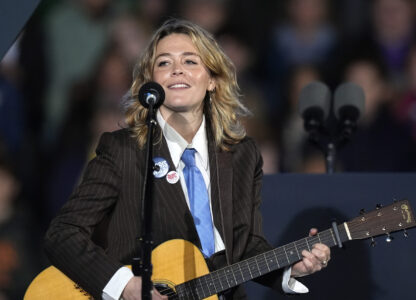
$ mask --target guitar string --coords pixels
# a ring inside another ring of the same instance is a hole
[[[319,236],[308,237],[288,244],[283,246],[258,255],[243,261],[246,262],[246,267],[245,265],[238,263],[232,266],[235,268],[237,264],[239,268],[246,273],[248,270],[250,273],[250,279],[263,275],[261,271],[267,267],[269,269],[269,264],[266,260],[273,261],[266,257],[266,255],[273,255],[276,259],[275,264],[276,262],[279,269],[280,265],[278,260],[287,256],[287,252],[295,250],[299,257],[299,252],[297,248],[302,245],[298,245],[302,243],[309,248],[309,244],[315,244],[315,242],[321,242],[325,244],[331,244],[328,242],[332,242],[333,238],[330,228],[327,230],[319,233]],[[216,286],[215,280],[227,279],[228,286],[231,287],[228,280],[229,274],[220,275],[220,271],[224,271],[228,267],[215,271],[205,276],[194,279],[196,284],[200,286],[200,290],[205,294],[207,290],[212,296],[212,284],[215,291],[221,291],[224,289],[221,283],[221,290]],[[255,264],[258,270],[258,275],[252,276],[251,270]],[[170,293],[164,295],[172,296],[177,294],[170,289],[159,290],[162,292],[170,291]],[[207,282],[210,278],[212,283],[210,288]],[[276,256],[276,251],[285,252]],[[200,281],[204,281],[207,286],[206,288],[203,287],[203,283]],[[261,256],[265,256],[260,261],[256,260]],[[242,274],[243,282],[247,281]],[[249,260],[255,260],[251,264],[250,266]],[[239,280],[235,280],[237,285],[238,281]],[[303,250],[302,246],[300,250]],[[236,275],[231,273],[233,276]],[[197,291],[198,287],[196,287]]]
[[[287,252],[288,251],[296,250],[296,253],[300,253],[299,252],[296,246],[297,243],[299,247],[300,242],[306,245],[309,243],[314,244],[316,239],[318,241],[319,239],[323,242],[331,241],[331,239],[322,232],[319,237],[315,236],[306,238],[304,238],[305,241],[300,240],[261,254],[252,258],[245,260],[246,266],[240,264],[239,267],[241,271],[247,273],[247,271],[250,271],[250,279],[256,277],[252,275],[250,270],[256,265],[259,272],[259,277],[262,273],[260,269],[264,270],[266,265],[269,269],[269,265],[266,255],[272,255],[277,258],[278,261],[281,258],[286,256],[286,254],[281,254],[276,256],[274,252],[278,251],[278,250]],[[221,275],[218,270],[207,275],[211,275],[212,280],[215,290],[217,290],[215,279],[220,280],[225,278],[229,278],[227,274]],[[200,290],[205,294],[206,291],[210,292],[212,290],[207,283],[207,288],[204,288],[200,278],[209,279],[209,277],[204,278],[204,276],[197,279],[195,283],[200,286]],[[176,293],[167,287],[166,289],[162,289],[158,290],[164,295],[167,295],[168,297],[176,295]],[[256,261],[259,256],[265,256],[260,261]],[[253,261],[250,266],[249,260],[254,260],[254,264]],[[243,282],[246,281],[243,274],[242,275]],[[277,265],[281,265],[276,261]],[[219,276],[214,276],[217,274]],[[305,240],[308,239],[308,241]]]
[[[361,230],[362,231],[366,231],[366,230],[360,222],[354,222],[352,221],[348,223],[348,227],[349,227],[351,233],[357,233],[357,228]],[[285,246],[283,246],[271,251],[274,251],[280,249],[280,251],[283,247],[283,251],[287,252],[288,250],[297,250],[296,248],[297,243],[302,240],[298,240],[300,241],[293,242]],[[329,244],[335,245],[336,243],[337,242],[332,243],[333,241],[333,237],[329,238],[322,233],[321,233],[319,237],[320,239],[321,237],[321,242],[328,245]],[[286,252],[285,254],[278,255],[278,259],[282,258],[282,257],[286,256]],[[376,217],[374,216],[367,216],[367,220]],[[309,238],[311,241],[313,238],[317,238],[317,236],[314,236]],[[332,234],[332,232],[329,228],[326,233],[328,233],[328,232]],[[299,253],[299,250],[295,252]],[[268,262],[265,262],[266,266]],[[264,262],[262,266],[264,268]],[[372,236],[367,236],[370,237]],[[270,252],[265,252],[268,253]]]
[[[259,266],[258,270],[252,270],[257,273],[254,277],[252,274],[251,278],[262,275],[263,272],[261,270],[269,269],[270,265],[268,263],[273,261],[279,269],[281,267],[279,262],[283,259],[284,263],[282,264],[286,264],[287,258],[287,252],[289,252],[291,257],[293,257],[294,253],[298,254],[297,256],[300,260],[301,251],[298,251],[297,247],[298,248],[307,250],[307,247],[301,247],[310,244],[314,244],[320,240],[326,244],[332,244],[332,240],[327,231],[327,235],[321,233],[319,238],[315,236],[308,238],[308,242],[300,240],[264,253],[259,255],[252,258],[254,261],[245,266],[241,265],[245,272],[249,269],[247,268],[253,269],[253,266]],[[292,263],[289,260],[288,263]],[[334,241],[333,245],[336,243]]]
[[[297,255],[299,253],[298,258],[300,258],[300,253],[297,251],[296,246],[293,242],[292,245],[289,244],[283,247],[274,249],[251,258],[247,259],[248,263],[246,265],[242,265],[241,262],[236,264],[240,264],[241,269],[245,272],[249,270],[249,269],[256,272],[261,270],[253,270],[253,267],[259,267],[256,269],[263,269],[269,268],[268,266],[271,259],[273,257],[273,262],[277,264],[278,268],[281,264],[279,262],[283,259],[286,264],[287,259],[286,254],[282,252],[289,252],[295,250]],[[323,237],[321,240],[327,243],[331,241],[331,239]],[[236,265],[228,266],[233,269]],[[224,276],[217,276],[217,278],[221,278]],[[290,257],[293,257],[293,254],[290,254]],[[256,276],[251,276],[249,277],[253,278]],[[261,275],[262,272],[258,273]],[[303,248],[306,250],[306,247]],[[290,261],[287,262],[290,263]],[[299,242],[298,245],[299,247]]]
[[[204,279],[208,280],[211,279],[213,283],[215,290],[219,290],[223,290],[223,286],[219,289],[216,286],[215,280],[227,279],[227,284],[231,287],[229,283],[228,276],[230,276],[225,273],[221,275],[221,271],[225,272],[225,269],[231,269],[237,265],[241,269],[240,273],[249,271],[251,279],[257,277],[255,274],[253,277],[252,270],[254,265],[256,265],[258,270],[258,276],[262,275],[261,269],[269,268],[269,262],[273,262],[274,259],[267,259],[265,255],[273,255],[276,259],[274,262],[277,263],[278,268],[280,268],[279,260],[286,257],[287,261],[287,252],[295,250],[300,260],[300,254],[303,250],[301,246],[300,253],[297,246],[304,240],[305,240],[304,244],[309,248],[309,243],[314,244],[316,239],[320,242],[326,244],[332,244],[333,240],[332,229],[327,230],[319,233],[319,236],[314,236],[305,238],[266,252],[243,261],[246,262],[246,266],[240,263],[235,264],[213,272],[207,275],[195,279],[197,284],[199,283],[201,289],[205,294],[201,281]],[[362,232],[366,230],[362,228],[362,223],[351,221],[347,223],[350,231],[356,231],[353,229],[361,228]],[[170,289],[161,290],[161,292],[168,290],[172,292],[163,295],[172,296],[177,294]],[[262,255],[265,256],[258,263],[257,258]],[[376,217],[367,215],[367,220]],[[241,274],[244,283],[246,281],[243,274]],[[208,293],[211,289],[207,284]],[[255,262],[250,264],[249,260],[253,260]],[[280,251],[286,253],[276,253]],[[335,241],[333,245],[337,243]]]
[[[269,258],[272,254],[274,258],[276,253],[271,253],[275,250],[269,251],[259,255],[265,257],[260,261],[256,261],[255,257],[245,260],[246,262],[250,260],[254,260],[254,262],[248,262],[248,266],[240,265],[243,272],[247,273],[247,271],[252,270],[254,266],[258,266],[257,271],[253,270],[256,275],[250,275],[251,279],[262,275],[262,272],[258,269],[264,270],[271,265],[266,260],[268,254]],[[219,289],[216,285],[215,280],[221,280],[225,278],[227,279],[230,276],[227,274],[221,274],[221,272],[224,272],[224,268],[211,273],[212,280],[214,284],[215,290],[221,291],[224,290],[223,288]],[[324,242],[328,242],[333,239],[323,237],[320,239]],[[278,260],[282,258],[286,258],[286,254],[282,254],[277,256]],[[286,247],[286,251],[291,249],[295,249],[295,247]],[[243,281],[240,283],[247,281],[242,275]],[[231,266],[228,267],[233,269],[236,265]],[[198,278],[203,281],[202,277]],[[235,286],[233,285],[229,285],[229,287]],[[238,280],[235,285],[238,285]],[[277,264],[278,267],[281,264]],[[213,294],[211,292],[209,295]]]
[[[250,279],[263,275],[262,274],[261,270],[264,270],[266,267],[269,268],[269,264],[267,260],[266,255],[272,255],[279,260],[286,257],[286,253],[277,253],[277,257],[275,252],[281,251],[289,252],[294,250],[299,253],[297,248],[303,244],[305,245],[310,244],[312,245],[320,241],[323,243],[328,244],[333,241],[332,235],[329,230],[320,233],[319,239],[317,236],[308,237],[295,242],[290,243],[286,245],[245,260],[246,266],[239,263],[224,268],[213,272],[204,276],[194,279],[196,284],[199,284],[200,288],[205,297],[207,290],[212,296],[212,288],[210,288],[206,282],[207,286],[206,288],[203,287],[203,283],[199,281],[207,281],[211,279],[215,291],[220,291],[224,290],[222,286],[220,290],[214,280],[220,280],[227,279],[228,286],[231,287],[235,285],[230,286],[229,281],[236,281],[236,284],[238,284],[239,280],[229,280],[229,274],[236,275],[232,272],[227,274],[221,274],[221,271],[225,272],[224,271],[229,268],[231,269],[236,267],[236,265],[240,264],[239,267],[245,272],[252,270],[254,265],[258,266],[259,272],[255,271],[259,275],[252,276],[251,274]],[[265,256],[258,261],[257,259],[261,256]],[[300,247],[301,250],[308,249]],[[251,260],[255,262],[247,262]],[[276,261],[277,265],[281,265]],[[247,281],[246,279],[241,282]],[[241,277],[244,279],[244,276]]]
[[[262,275],[261,269],[263,271],[266,267],[269,268],[269,265],[266,259],[266,255],[270,255],[272,254],[279,260],[282,258],[286,258],[286,253],[282,254],[274,255],[277,253],[271,253],[280,250],[280,252],[284,251],[286,252],[295,250],[298,254],[297,248],[295,244],[300,242],[307,245],[307,238],[310,244],[315,244],[315,239],[317,243],[320,237],[321,242],[327,244],[333,240],[327,232],[327,237],[322,231],[319,238],[316,236],[305,238],[295,242],[290,243],[286,245],[245,260],[247,262],[246,266],[242,265],[238,265],[242,270],[242,271],[246,272],[252,269],[254,265],[258,266],[258,273],[258,277]],[[211,273],[207,275],[207,277],[204,276],[197,278],[195,283],[199,285],[201,290],[205,296],[206,291],[210,292],[212,289],[207,284],[207,288],[204,288],[201,282],[204,278],[208,280],[211,276],[215,290],[218,289],[214,281],[215,279],[220,280],[228,277],[229,275],[225,274],[221,275],[219,271],[224,269],[220,269]],[[169,294],[164,294],[162,295],[172,296],[177,294],[170,289],[160,290],[161,294],[167,290],[171,291]],[[260,261],[256,261],[259,256],[265,256]],[[250,276],[250,279],[257,277],[257,276]],[[250,264],[249,260],[253,260],[255,261]],[[281,265],[276,261],[277,265]],[[303,243],[302,240],[306,240]],[[234,267],[240,263],[237,263]],[[217,274],[219,276],[214,276]],[[236,285],[238,282],[236,280]],[[244,279],[244,276],[241,277]],[[244,280],[243,282],[248,281]],[[304,248],[305,250],[308,248]]]
[[[273,260],[267,259],[266,255],[275,257],[278,268],[280,268],[279,260],[286,257],[287,252],[295,250],[299,257],[299,251],[297,245],[305,240],[304,244],[308,246],[307,248],[299,248],[301,250],[309,248],[308,242],[313,245],[316,240],[327,245],[332,243],[333,239],[331,229],[329,229],[323,232],[320,232],[319,236],[315,236],[304,238],[272,250],[263,253],[243,261],[247,263],[244,265],[240,263],[210,273],[207,277],[203,276],[195,279],[200,286],[201,290],[205,295],[205,289],[200,281],[204,279],[209,279],[211,276],[215,290],[217,290],[215,280],[227,279],[227,283],[230,288],[228,277],[230,275],[224,274],[219,274],[226,269],[238,265],[241,271],[247,274],[248,270],[250,279],[257,277],[255,274],[254,277],[251,271],[254,265],[256,265],[259,272],[258,276],[262,275],[261,269],[269,268],[269,264],[267,261],[271,262]],[[168,297],[175,296],[179,296],[175,292],[168,288],[169,289],[161,289],[160,292]],[[348,224],[351,231],[357,228],[362,228],[362,223],[351,222]],[[263,255],[264,257],[258,262],[257,258]],[[243,282],[247,281],[242,273]],[[220,291],[224,290],[221,283],[221,289],[217,289]],[[284,252],[276,256],[276,252],[280,252]],[[250,264],[249,260],[253,260],[255,261]],[[211,288],[207,286],[209,293]],[[169,291],[168,293],[164,294],[165,291]]]
[[[277,265],[279,266],[278,260],[287,255],[287,250],[288,251],[292,251],[294,249],[298,255],[299,259],[299,252],[296,245],[303,241],[301,240],[290,243],[286,245],[267,252],[263,253],[264,258],[260,260],[260,265],[256,258],[261,255],[253,258],[258,269],[264,269],[266,264],[269,268],[266,256],[267,254],[275,256]],[[306,238],[304,243],[309,247],[308,242],[314,244],[316,239],[322,243],[327,244],[332,243],[333,238],[331,230],[325,232],[321,232],[319,236],[315,236]],[[221,275],[218,269],[210,274],[214,285],[215,289],[217,289],[214,279],[220,280],[225,278],[229,278],[227,274]],[[241,270],[245,272],[250,270],[250,277],[252,278],[256,277],[251,274],[254,263],[250,264],[248,261],[251,259],[246,259],[246,266],[240,264],[239,266]],[[362,227],[362,224],[354,222],[350,222],[349,227],[352,232],[354,229]],[[163,294],[170,296],[176,295],[177,294],[169,289],[171,292],[168,294]],[[278,250],[286,252],[286,253],[275,255]],[[204,289],[201,283],[197,282],[201,287],[201,288],[204,293]],[[328,235],[330,232],[331,237],[324,235]],[[259,275],[261,275],[261,271],[259,270]],[[242,278],[245,282],[243,274]],[[221,285],[221,289],[223,289],[222,284]],[[216,273],[219,276],[215,276]],[[210,290],[209,286],[207,290]],[[166,291],[165,289],[161,291]],[[302,248],[299,250],[303,250]],[[366,218],[369,219],[369,217]]]

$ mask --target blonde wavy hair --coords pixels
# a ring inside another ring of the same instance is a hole
[[[155,32],[148,45],[140,57],[133,74],[134,79],[130,91],[130,100],[126,102],[125,109],[126,123],[133,133],[133,135],[137,140],[140,149],[145,145],[147,137],[147,130],[146,121],[148,110],[142,106],[136,97],[140,88],[143,84],[152,80],[156,49],[159,41],[170,34],[179,33],[188,35],[199,52],[202,61],[209,71],[211,76],[215,79],[216,85],[214,92],[207,92],[204,105],[204,113],[210,130],[217,146],[224,150],[228,150],[230,145],[235,144],[242,140],[246,134],[245,130],[240,121],[240,117],[248,115],[249,111],[239,100],[240,96],[239,89],[237,82],[235,68],[233,64],[220,47],[211,34],[197,25],[185,20],[173,19],[169,19]]]

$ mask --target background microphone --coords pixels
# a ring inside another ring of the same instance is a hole
[[[363,89],[359,85],[349,82],[341,85],[336,89],[334,99],[334,113],[336,117],[341,123],[342,126],[349,127],[355,127],[358,120],[363,113],[364,109],[365,95]]]
[[[151,105],[154,109],[160,107],[163,102],[165,98],[165,93],[163,87],[159,84],[155,82],[148,82],[141,86],[138,96],[140,102],[145,108],[149,108]]]
[[[331,95],[329,88],[324,84],[320,82],[312,82],[305,86],[302,90],[300,94],[299,101],[299,112],[304,120],[304,125],[306,130],[309,131],[319,129],[323,124],[324,120],[326,120],[329,114],[330,109],[330,105]]]

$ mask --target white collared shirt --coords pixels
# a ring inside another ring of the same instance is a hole
[[[214,225],[214,234],[215,252],[217,252],[225,249],[225,246],[221,237],[214,223],[212,209],[210,179],[209,159],[208,150],[208,144],[205,123],[205,118],[204,116],[201,125],[190,144],[166,122],[158,110],[157,115],[157,120],[162,130],[168,146],[174,166],[179,175],[181,186],[189,208],[190,206],[186,183],[183,174],[183,170],[185,165],[181,159],[183,153],[186,148],[193,148],[196,150],[195,157],[195,162],[202,175],[209,195],[211,215],[212,221]]]

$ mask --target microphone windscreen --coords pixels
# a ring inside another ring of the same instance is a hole
[[[363,114],[364,110],[365,95],[363,90],[360,86],[356,84],[351,82],[347,82],[342,84],[336,89],[334,97],[334,112],[337,119],[341,119],[348,118],[355,121]]]
[[[151,81],[146,83],[142,85],[139,91],[138,97],[140,102],[144,107],[148,108],[149,106],[149,95],[153,95],[154,97],[153,106],[154,108],[158,108],[163,102],[165,97],[165,93],[163,88],[160,84]]]
[[[312,110],[316,111],[320,111],[324,121],[328,117],[330,109],[330,104],[331,94],[329,88],[324,84],[320,82],[311,82],[302,89],[299,97],[299,101],[298,106],[299,112],[302,117],[305,117],[305,113]]]

